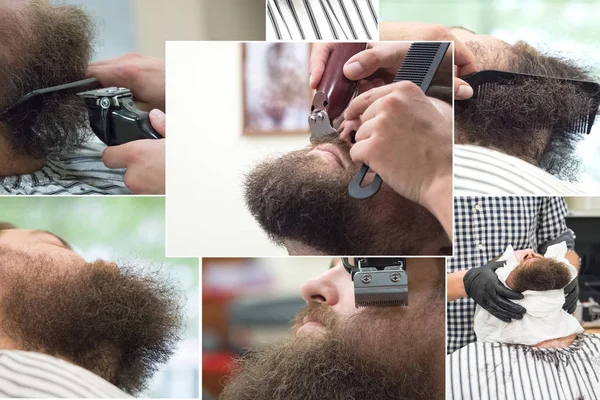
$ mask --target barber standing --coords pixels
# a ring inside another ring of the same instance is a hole
[[[494,271],[505,263],[492,261],[500,256],[510,244],[516,249],[531,248],[543,255],[550,245],[565,241],[569,250],[566,256],[575,267],[579,269],[579,258],[574,251],[575,239],[574,233],[567,228],[565,219],[567,207],[563,197],[456,197],[454,202],[455,222],[455,241],[454,256],[447,261],[448,271],[447,284],[448,290],[447,327],[447,352],[451,353],[477,340],[472,326],[476,303],[496,317],[506,322],[522,318],[526,310],[510,300],[522,299],[523,295],[509,289],[502,284]],[[571,313],[575,311],[579,290],[576,278],[572,283],[565,288],[565,303],[563,308]]]
[[[116,58],[91,64],[88,69],[88,76],[96,78],[106,87],[116,86],[130,88],[137,104],[143,109],[150,110],[150,122],[155,130],[164,137],[166,136],[165,99],[165,63],[161,60],[134,54],[128,54]],[[103,154],[103,161],[107,168],[125,168],[124,183],[133,194],[165,194],[165,140],[137,140],[123,145],[107,147]]]

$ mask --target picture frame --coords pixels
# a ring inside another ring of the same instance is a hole
[[[242,67],[243,135],[269,135],[310,134],[308,120],[312,98],[312,91],[309,86],[309,63],[311,47],[309,43],[288,43],[250,42],[242,44]]]

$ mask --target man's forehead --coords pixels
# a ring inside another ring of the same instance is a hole
[[[32,1],[33,0],[0,0],[0,10],[5,9],[17,9],[22,8]]]

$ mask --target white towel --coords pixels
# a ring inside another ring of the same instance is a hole
[[[474,319],[474,327],[478,342],[495,342],[530,345],[534,345],[547,340],[559,338],[579,333],[585,332],[577,319],[562,309],[565,299],[564,288],[556,290],[542,291],[527,290],[522,293],[524,297],[522,300],[509,300],[524,307],[527,311],[522,320],[514,320],[510,323],[506,323],[498,319],[477,304]],[[565,263],[569,267],[571,274],[571,281],[577,278],[577,270],[565,257],[568,250],[565,241],[548,247],[544,256]],[[499,261],[506,261],[505,266],[497,269],[496,273],[502,283],[506,286],[506,280],[509,274],[519,265],[513,247],[509,245]]]

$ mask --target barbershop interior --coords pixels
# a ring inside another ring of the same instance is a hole
[[[598,229],[600,225],[600,198],[594,197],[567,197],[568,212],[566,220],[567,226],[574,231],[576,236],[575,245],[575,250],[581,259],[579,274],[580,296],[581,306],[577,308],[575,316],[580,320],[587,333],[600,333],[600,233]]]
[[[167,363],[161,366],[148,384],[146,390],[139,396],[147,398],[192,398],[198,396],[199,388],[198,376],[199,354],[199,277],[198,260],[194,258],[165,258],[165,224],[164,219],[165,199],[161,197],[135,197],[89,197],[85,198],[33,197],[22,198],[14,197],[0,197],[0,221],[14,225],[21,229],[51,232],[69,243],[73,250],[88,262],[100,259],[110,260],[119,265],[132,263],[146,270],[163,274],[183,299],[180,305],[183,315],[183,329],[173,354]]]

